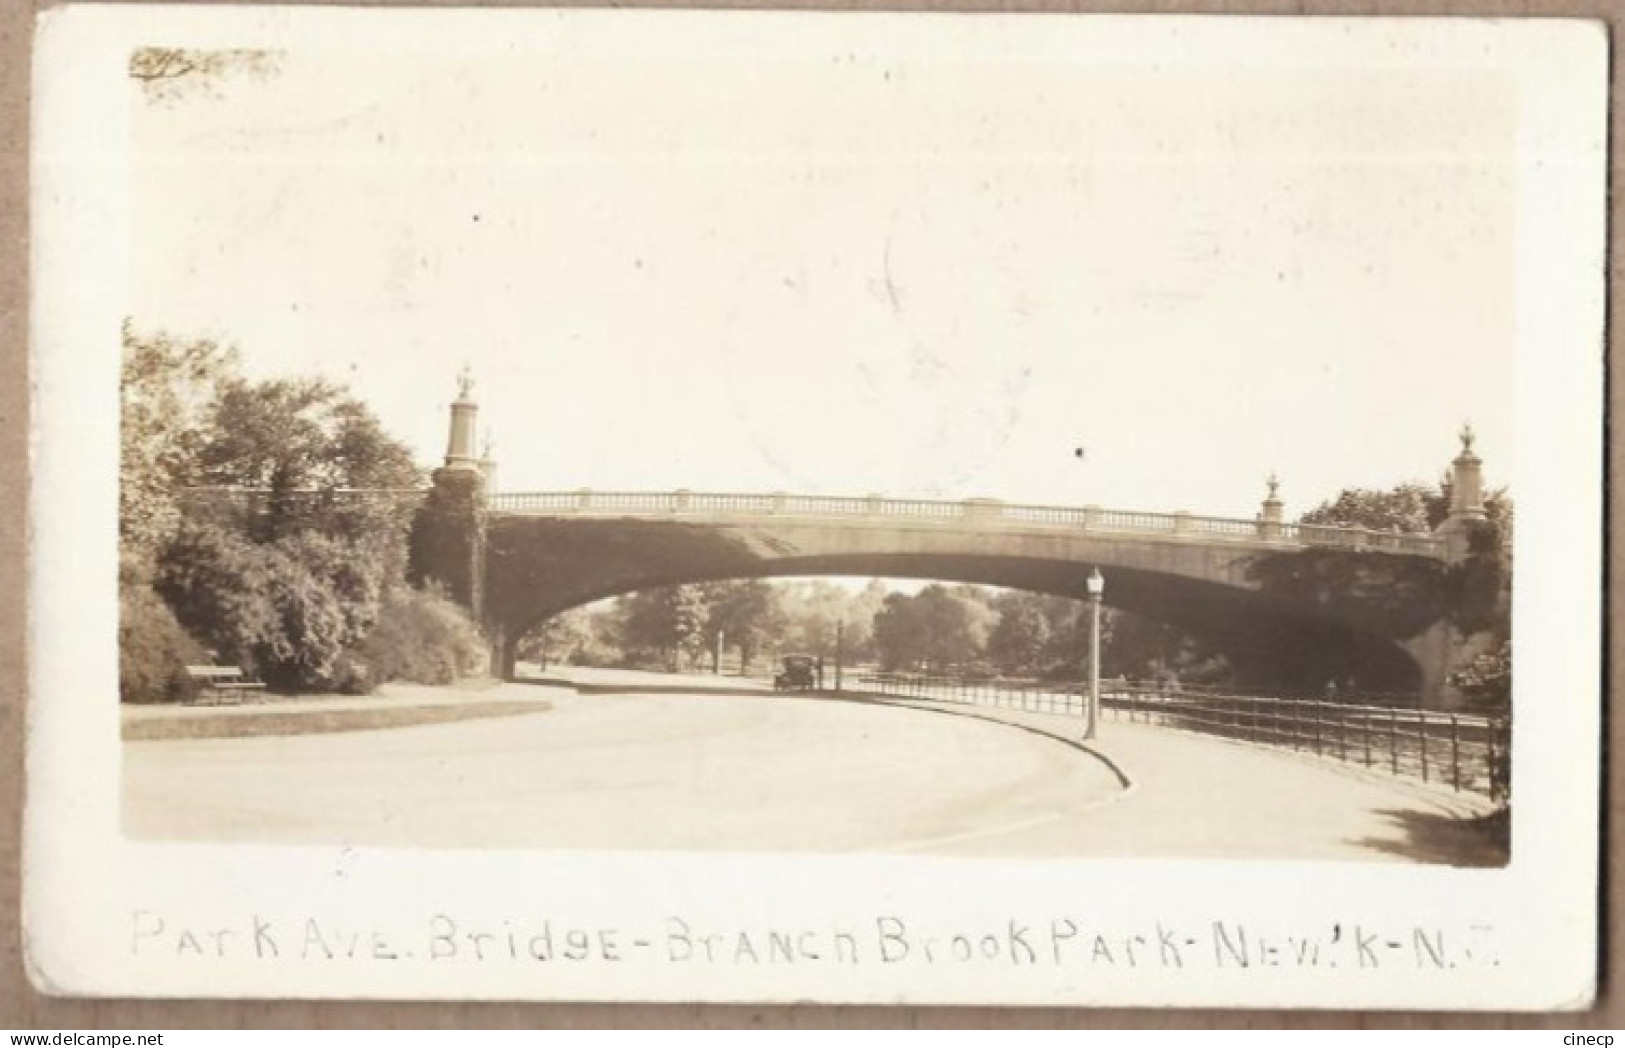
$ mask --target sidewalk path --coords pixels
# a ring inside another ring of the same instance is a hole
[[[1153,858],[1268,858],[1339,861],[1405,860],[1468,866],[1496,866],[1505,862],[1505,852],[1476,821],[1491,810],[1483,798],[1425,786],[1306,755],[1159,727],[1107,721],[1088,748],[1111,762],[1129,781],[1129,789],[1117,802],[1090,811],[1085,834],[1073,843],[1077,854]],[[975,706],[867,697],[857,699],[999,721],[1077,741],[1083,729],[1077,718]]]

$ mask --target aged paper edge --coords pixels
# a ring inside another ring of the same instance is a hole
[[[5,937],[7,964],[0,1013],[33,1025],[137,1027],[259,1025],[505,1025],[515,1022],[539,1025],[677,1025],[730,1026],[753,1022],[785,1026],[874,1025],[1004,1026],[1009,1025],[1348,1025],[1353,1014],[1205,1011],[918,1008],[757,1008],[740,1006],[572,1005],[461,1005],[385,1004],[67,1001],[40,997],[28,988],[22,970],[17,908],[17,848],[22,796],[21,702],[26,662],[23,606],[14,601],[4,617],[4,642],[0,644],[0,687],[5,695],[3,734],[10,760],[0,778],[0,802],[11,815],[7,834]],[[0,418],[5,419],[4,490],[21,494],[27,483],[28,408],[26,346],[28,59],[32,12],[24,5],[10,5],[0,28],[7,113],[0,163],[0,232],[10,253],[0,291],[0,321],[7,336],[6,382],[0,383]],[[1413,1026],[1507,1025],[1561,1028],[1618,1024],[1624,1013],[1608,961],[1621,936],[1616,908],[1606,904],[1619,875],[1611,833],[1603,883],[1605,940],[1598,1003],[1590,1013],[1543,1016],[1450,1015],[1434,1013],[1378,1013],[1366,1023]],[[1601,17],[1614,14],[1608,5],[1394,4],[1362,12],[1375,14],[1518,15]],[[1,561],[14,594],[23,590],[24,499],[12,498],[0,518]],[[1189,4],[1178,10],[1196,13],[1350,13],[1337,4]],[[1025,10],[1168,11],[1151,5],[1022,4]],[[1625,797],[1618,770],[1606,758],[1605,817]],[[887,5],[913,9],[968,10],[967,4]],[[1622,736],[1616,717],[1605,720],[1609,744]],[[823,7],[880,9],[881,4],[819,4]],[[1612,83],[1616,93],[1622,80],[1616,69]],[[1610,498],[1610,522],[1619,503]],[[1617,636],[1610,626],[1610,650]]]

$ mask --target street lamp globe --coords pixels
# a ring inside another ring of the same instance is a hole
[[[1086,579],[1086,587],[1090,600],[1091,620],[1089,674],[1086,701],[1085,740],[1096,738],[1100,714],[1100,622],[1101,600],[1104,588],[1104,577],[1096,565]]]

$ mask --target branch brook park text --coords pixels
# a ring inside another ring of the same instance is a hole
[[[132,917],[130,948],[135,957],[230,961],[462,965],[610,965],[634,963],[698,967],[956,966],[1123,969],[1393,969],[1448,971],[1499,966],[1494,927],[1485,923],[1457,927],[1342,923],[1290,933],[1263,930],[1232,920],[1110,928],[1074,915],[1032,920],[1012,918],[979,927],[944,927],[889,914],[830,926],[758,928],[709,926],[681,916],[669,916],[644,926],[589,926],[548,919],[477,923],[438,913],[416,928],[349,927],[315,918],[289,920],[252,916],[238,923],[206,926],[179,923],[153,911],[137,910]]]

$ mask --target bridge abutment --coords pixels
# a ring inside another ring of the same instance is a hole
[[[473,382],[466,369],[459,379],[459,397],[451,404],[451,420],[445,464],[433,472],[431,487],[413,522],[410,544],[409,578],[413,585],[437,588],[462,607],[479,623],[488,641],[487,668],[491,674],[509,678],[513,675],[517,637],[487,614],[488,492],[493,483],[496,465],[487,448],[483,456],[474,453],[478,406],[472,396]]]
[[[473,383],[466,370],[459,380],[459,396],[451,406],[451,421],[445,465],[432,473],[432,484],[414,520],[410,540],[409,580],[416,586],[439,588],[448,598],[465,608],[491,634],[485,619],[487,536],[487,487],[495,464],[475,456],[474,447],[478,407],[472,396]],[[493,671],[501,661],[494,649],[489,660]]]
[[[1464,697],[1447,683],[1448,674],[1455,668],[1467,646],[1458,630],[1446,622],[1437,622],[1422,633],[1406,641],[1401,645],[1415,660],[1421,671],[1420,704],[1424,709],[1452,710],[1459,709],[1464,703]]]
[[[448,598],[463,606],[478,620],[484,612],[487,520],[484,478],[479,470],[448,467],[434,471],[431,487],[412,525],[410,572],[413,585],[439,587]]]

